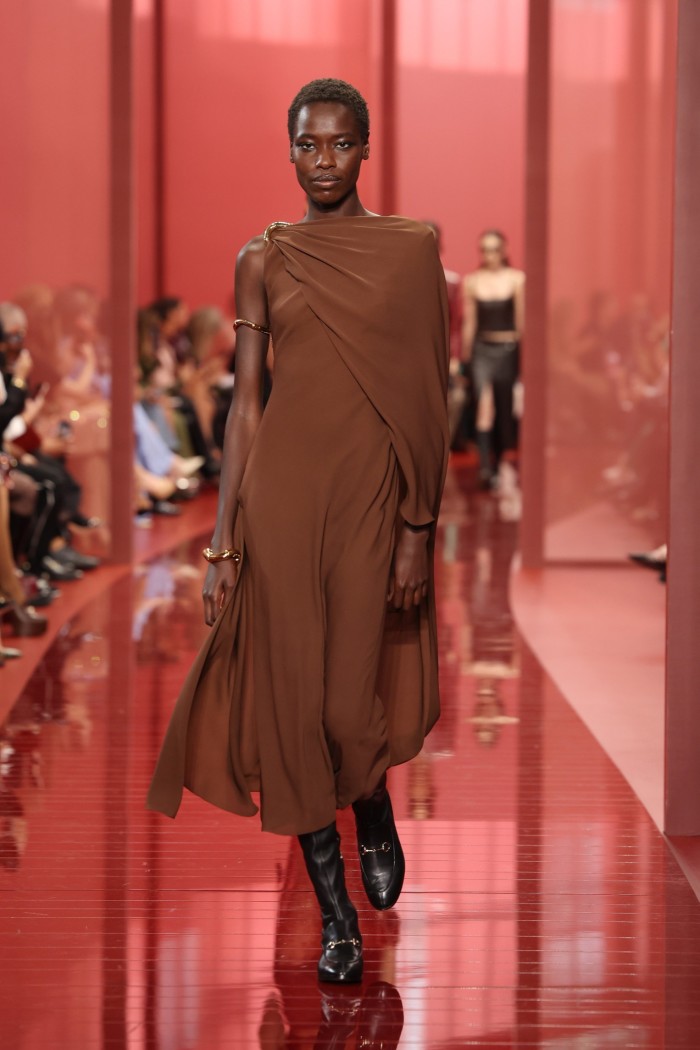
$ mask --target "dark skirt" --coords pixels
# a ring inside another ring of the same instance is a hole
[[[518,424],[513,412],[513,388],[519,376],[519,344],[515,342],[494,343],[481,340],[477,338],[474,342],[471,360],[471,371],[474,399],[477,405],[484,387],[491,386],[493,390],[495,417],[493,429],[493,436],[499,452],[516,449],[518,439]]]

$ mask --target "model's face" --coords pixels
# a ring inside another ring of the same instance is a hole
[[[481,263],[482,267],[489,269],[498,269],[504,264],[505,250],[505,246],[503,242],[499,237],[492,235],[487,235],[480,240],[479,244],[479,248]]]
[[[299,113],[295,135],[290,148],[290,160],[294,163],[299,184],[310,199],[321,207],[331,207],[340,203],[356,186],[362,162],[369,157],[369,143],[362,143],[357,123],[352,110],[340,103],[319,102],[304,106]]]

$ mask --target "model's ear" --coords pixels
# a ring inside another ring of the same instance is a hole
[[[290,145],[290,148],[289,159],[291,163],[294,163],[292,147]]]
[[[370,153],[370,148],[368,142],[364,144],[362,154],[362,159],[365,160],[369,159]]]

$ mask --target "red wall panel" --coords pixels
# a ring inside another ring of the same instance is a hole
[[[496,227],[507,233],[514,265],[523,265],[525,101],[525,73],[527,53],[527,0],[491,0],[487,5],[477,0],[402,0],[398,7],[398,198],[400,211],[415,218],[432,218],[442,226],[446,265],[465,274],[478,266],[477,240],[483,229]]]
[[[21,286],[40,281],[56,287],[80,280],[105,293],[107,288],[108,186],[108,1],[98,0],[88,5],[77,0],[24,0],[0,5],[0,38],[3,42],[3,56],[0,65],[0,97],[3,101],[3,124],[5,152],[0,179],[0,208],[4,246],[0,258],[0,298],[10,298]]]
[[[157,242],[159,234],[158,171],[158,96],[157,85],[155,0],[140,0],[135,12],[134,25],[134,62],[135,125],[134,129],[136,160],[136,219],[137,241],[136,271],[137,301],[144,304],[158,295],[158,257]]]

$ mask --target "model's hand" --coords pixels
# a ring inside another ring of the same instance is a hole
[[[387,598],[389,604],[398,610],[406,610],[418,605],[427,596],[429,568],[428,559],[428,547],[429,529],[416,531],[403,527],[395,551]]]
[[[211,627],[217,618],[223,606],[228,599],[235,585],[237,574],[237,565],[231,560],[210,564],[206,574],[203,589],[203,598],[205,622]]]

